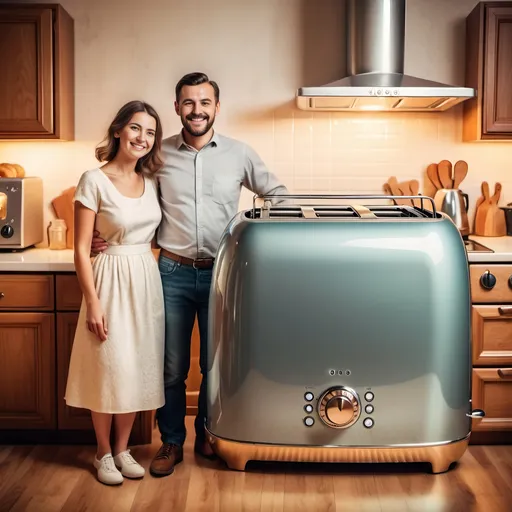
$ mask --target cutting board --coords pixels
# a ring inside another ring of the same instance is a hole
[[[505,236],[507,232],[505,213],[498,205],[501,193],[502,186],[499,182],[495,184],[495,190],[493,196],[490,195],[489,186],[487,182],[482,182],[482,195],[477,201],[474,228],[474,234],[480,236],[496,237],[497,236]]]
[[[62,219],[65,221],[67,228],[67,234],[66,247],[72,249],[74,246],[74,206],[73,199],[76,187],[73,186],[67,189],[59,196],[52,200],[52,204],[57,218]]]

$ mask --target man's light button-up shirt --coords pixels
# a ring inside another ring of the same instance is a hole
[[[162,144],[164,167],[157,174],[163,215],[157,238],[159,246],[171,252],[193,259],[215,257],[222,234],[229,222],[237,212],[242,186],[257,194],[288,194],[286,187],[266,167],[262,160],[252,148],[243,142],[214,133],[212,139],[199,151],[187,145],[180,133],[164,140]]]

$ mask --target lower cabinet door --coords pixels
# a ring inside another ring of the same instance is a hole
[[[56,427],[55,386],[55,356],[54,313],[0,313],[0,429],[52,429]]]
[[[512,431],[512,367],[508,366],[500,368],[473,368],[472,396],[472,409],[483,409],[486,415],[482,420],[475,422],[473,429],[476,431]]]

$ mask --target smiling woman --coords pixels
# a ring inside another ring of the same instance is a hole
[[[156,182],[152,175],[162,167],[162,161],[159,154],[162,136],[160,118],[151,106],[139,101],[133,101],[122,107],[109,127],[104,145],[96,148],[97,159],[107,163],[101,167],[87,171],[81,177],[75,192],[75,266],[83,297],[72,350],[65,399],[68,406],[90,409],[98,445],[94,463],[100,482],[110,485],[122,483],[123,477],[140,478],[146,471],[131,456],[127,446],[136,412],[157,409],[164,404],[163,368],[164,356],[164,308],[162,286],[158,266],[151,250],[151,243],[162,217]],[[95,228],[108,247],[91,262],[90,256],[92,236]],[[116,428],[115,444],[111,447],[110,435],[112,421]]]

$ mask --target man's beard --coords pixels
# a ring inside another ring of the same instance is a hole
[[[182,123],[185,130],[191,135],[195,137],[200,137],[206,134],[210,130],[214,123],[215,119],[215,115],[211,118],[208,116],[199,116],[200,119],[205,119],[206,123],[205,127],[200,129],[195,129],[190,125],[189,121],[196,119],[196,116],[190,115],[183,118],[182,116]]]

